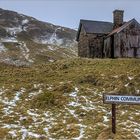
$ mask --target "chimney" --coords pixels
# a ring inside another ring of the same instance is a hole
[[[114,29],[118,28],[119,27],[123,24],[123,15],[124,11],[122,10],[117,10],[113,11],[114,25]]]

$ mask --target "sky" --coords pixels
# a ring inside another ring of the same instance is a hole
[[[0,8],[16,11],[20,13],[34,17],[42,21],[53,23],[53,24],[67,27],[75,29],[78,28],[79,23],[80,19],[96,20],[107,21],[113,21],[113,18],[112,11],[116,9],[124,10],[124,20],[127,21],[133,18],[140,22],[140,0],[0,0]]]

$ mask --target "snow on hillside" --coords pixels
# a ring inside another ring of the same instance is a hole
[[[48,42],[48,44],[56,44],[54,45],[58,44],[56,45],[62,45],[63,44],[63,40],[62,39],[58,39],[57,34],[57,30],[60,30],[61,28],[62,27],[57,27],[59,28],[56,28],[54,32],[50,38]]]
[[[52,62],[59,59],[71,57],[75,57],[77,54],[77,43],[75,40],[76,35],[76,31],[65,27],[57,26],[47,22],[43,22],[31,17],[11,11],[0,9],[0,51],[2,55],[1,56],[0,61],[5,63],[17,65],[30,65],[37,62],[38,63],[43,62]]]
[[[0,52],[6,52],[7,49],[5,47],[1,42],[0,44]]]
[[[23,21],[22,19],[22,25],[28,24],[29,22],[29,20],[28,19],[24,19]]]
[[[22,42],[19,42],[19,45],[16,47],[19,47],[21,51],[23,56],[24,56],[27,61],[33,63],[34,61],[33,60],[29,58],[30,54],[30,50],[27,48],[26,43]]]
[[[1,38],[0,41],[4,43],[5,42],[10,42],[13,43],[11,42],[16,43],[19,41],[14,37],[4,37],[6,38]]]
[[[58,29],[59,30],[62,30],[62,27],[57,27],[59,28],[56,28],[52,34],[47,34],[43,36],[41,36],[37,38],[34,39],[35,42],[42,44],[50,44],[60,46],[64,45],[65,41],[65,38],[59,38],[57,34]],[[70,44],[72,45],[69,44],[73,42],[71,41],[67,44],[66,42],[65,46],[71,46],[74,44]]]
[[[22,31],[22,27],[21,26],[17,27],[7,28],[9,27],[5,28],[8,33],[10,33],[10,35],[14,36],[18,33]]]

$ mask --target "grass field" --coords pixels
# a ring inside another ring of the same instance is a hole
[[[35,65],[31,67],[16,67],[0,63],[0,114],[1,118],[0,123],[0,139],[52,139],[71,139],[75,140],[96,139],[140,139],[140,122],[139,118],[140,112],[140,106],[136,105],[117,105],[117,132],[115,136],[111,132],[111,105],[103,104],[102,97],[103,93],[114,93],[134,95],[140,95],[140,59],[86,59],[76,58],[74,59],[66,59],[47,64]]]

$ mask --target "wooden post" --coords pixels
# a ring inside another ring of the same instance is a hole
[[[116,131],[116,104],[112,104],[112,131],[115,135]]]

